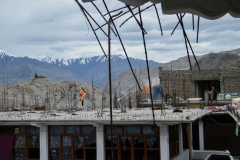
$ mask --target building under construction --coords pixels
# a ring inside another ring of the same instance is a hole
[[[208,101],[208,94],[211,89],[214,88],[214,102],[217,103],[222,101],[223,102],[231,101],[232,98],[236,98],[240,96],[240,90],[239,92],[240,84],[239,82],[240,78],[240,70],[236,68],[232,69],[222,69],[196,70],[162,70],[162,67],[159,67],[159,73],[160,83],[164,90],[166,94],[172,95],[176,95],[176,101],[186,100],[190,98],[201,98],[205,101]]]

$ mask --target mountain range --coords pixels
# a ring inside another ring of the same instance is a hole
[[[0,81],[0,85],[3,84],[9,86],[15,83],[32,79],[37,75],[46,77],[51,80],[58,82],[64,81],[93,82],[95,86],[101,87],[103,90],[108,91],[108,59],[104,56],[97,56],[85,58],[69,59],[54,59],[50,57],[41,57],[31,58],[26,56],[24,57],[18,57],[10,55],[3,51],[0,51],[0,73],[2,73]],[[240,48],[228,51],[223,51],[216,53],[210,53],[200,56],[196,56],[199,65],[201,70],[227,67],[232,66],[239,66],[240,56]],[[137,83],[131,71],[128,63],[126,57],[119,55],[114,55],[111,57],[112,63],[112,82],[113,88],[121,88],[122,91],[126,91],[133,87]],[[152,84],[158,83],[158,74],[160,65],[165,70],[174,70],[178,69],[183,70],[190,69],[189,61],[187,55],[171,62],[164,63],[160,63],[153,61],[149,61],[151,82]],[[148,84],[148,77],[145,60],[130,58],[129,59],[140,84]],[[190,56],[191,65],[193,69],[198,69],[197,64],[193,56]]]
[[[2,73],[1,78],[0,84],[9,85],[14,83],[28,80],[33,78],[37,75],[40,76],[44,76],[51,80],[60,82],[61,81],[69,81],[92,82],[97,86],[101,86],[108,83],[108,59],[104,56],[96,56],[87,58],[67,59],[54,59],[50,57],[46,57],[40,58],[40,56],[35,58],[26,57],[18,57],[10,55],[3,51],[0,51],[0,73]],[[112,65],[112,78],[115,78],[126,71],[131,70],[125,56],[119,55],[114,55],[111,57]],[[133,69],[138,68],[146,68],[146,64],[145,60],[136,59],[129,57],[129,60],[131,64]],[[159,66],[160,63],[153,61],[149,61],[149,66]]]

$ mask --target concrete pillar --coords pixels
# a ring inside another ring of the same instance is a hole
[[[162,124],[163,123],[159,124],[156,124],[159,126],[160,130],[160,156],[161,158],[159,159],[163,160],[167,160],[171,159],[169,157],[169,136],[168,125]]]
[[[189,160],[192,160],[192,153],[193,149],[192,142],[192,123],[189,123],[189,131],[188,129],[189,135],[190,136],[189,139],[190,139],[189,144]]]
[[[199,119],[199,146],[200,150],[204,150],[204,132],[203,123],[202,119]]]
[[[183,152],[183,144],[182,131],[182,123],[180,123],[179,126],[179,153],[182,154]]]
[[[41,125],[40,128],[40,136],[39,134],[40,140],[40,160],[47,160],[48,158],[48,126],[46,125]]]
[[[101,124],[94,124],[94,125],[96,128],[96,134],[97,150],[97,160],[104,160],[105,155],[104,144],[104,138],[105,140],[104,135],[104,126]]]

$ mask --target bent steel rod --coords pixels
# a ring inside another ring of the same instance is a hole
[[[110,11],[109,13],[110,13],[123,9],[128,7],[126,6],[119,8],[115,10]],[[102,16],[104,16],[108,15],[108,13],[107,13]]]
[[[142,23],[141,25],[138,20],[135,16],[130,6],[128,5],[126,5],[134,18],[141,29],[142,30],[144,31],[144,34],[148,34],[147,33],[143,26],[142,27]]]
[[[125,20],[119,27],[122,27],[123,24],[127,22],[127,21],[133,17],[134,16],[131,16]],[[142,12],[147,9],[153,6],[154,4],[151,5],[140,11]],[[138,12],[133,15],[135,15],[139,14],[139,12]],[[132,10],[135,9],[134,7]]]
[[[97,10],[102,17],[105,21],[107,23],[108,23],[106,19],[102,14],[98,7],[97,7],[93,1],[91,2],[93,5]],[[117,36],[113,29],[111,27],[111,31],[115,34],[113,35]]]
[[[182,27],[183,27],[184,35],[185,36],[188,43],[192,52],[193,55],[199,70],[201,70],[199,64],[194,53],[193,49],[192,49],[192,47],[188,37],[186,33],[184,28],[184,26],[182,21]],[[182,17],[182,16],[180,15]],[[178,15],[177,15],[178,16]],[[179,18],[179,17],[178,18]],[[182,19],[181,19],[182,20]]]
[[[143,30],[142,29],[142,34],[144,46],[145,53],[146,59],[147,69],[148,77],[150,92],[151,102],[152,112],[154,124],[155,126],[155,118],[153,104],[152,91],[151,87],[152,89],[151,84],[150,76],[149,67],[148,60],[147,51],[145,37]],[[143,25],[142,16],[141,17],[140,7],[138,7],[139,10],[140,24]]]
[[[100,27],[100,28],[105,35],[108,36],[105,32],[99,25],[95,20],[87,11],[80,3],[79,4],[82,9],[83,10],[87,13],[89,17],[93,20],[98,27]]]
[[[82,11],[87,20],[91,27],[93,32],[94,32],[94,34],[103,52],[106,58],[107,58],[107,56],[104,50],[98,37],[95,31],[94,30],[94,29],[89,19],[84,11],[81,7],[81,4],[77,1],[79,0],[75,0],[75,1],[78,5]]]
[[[198,19],[197,32],[197,44],[198,42],[199,30],[200,25],[199,27],[200,21],[200,17],[198,15]]]
[[[113,127],[112,112],[112,87],[111,80],[112,82],[111,77],[111,28],[112,18],[122,13],[122,11],[117,14],[109,17],[108,26],[108,60],[109,76],[109,86],[110,102],[110,112],[111,134],[111,159],[114,160],[114,156],[113,141]]]
[[[160,16],[159,16],[157,8],[155,4],[154,5],[154,6],[157,16],[160,28],[161,32],[162,37],[163,35],[162,26],[161,25]]]
[[[172,36],[175,31],[180,22],[178,20],[178,22],[174,28],[171,34]],[[185,16],[185,12],[184,15],[183,14],[182,18]]]
[[[187,42],[185,34],[184,30],[185,32],[184,28],[181,14],[180,15],[181,18],[180,19],[177,13],[177,16],[179,20],[180,24],[182,28],[183,35],[185,42],[185,44],[187,52],[188,60],[189,60],[190,70],[192,70],[192,67],[189,53],[188,48]]]
[[[117,29],[113,20],[112,23],[116,31],[118,37],[121,44],[126,57],[132,73],[137,83],[140,90],[141,91],[142,91],[139,83],[134,72],[128,56],[122,41]],[[109,13],[110,18],[111,16],[109,12],[108,8],[105,2],[105,0],[102,0],[108,13]]]
[[[194,15],[192,13],[192,21],[193,31],[195,27],[194,26]]]
[[[129,11],[129,10],[125,12],[119,16],[113,19],[113,21],[128,13]],[[106,23],[100,26],[101,27],[102,27],[108,24],[109,23]],[[99,29],[100,28],[96,28],[95,31]],[[134,9],[138,7],[133,7],[135,8],[131,8]]]

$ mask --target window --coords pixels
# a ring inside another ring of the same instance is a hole
[[[183,146],[183,150],[188,149],[189,149],[189,140],[188,142],[189,136],[188,138],[189,132],[189,124],[185,123],[182,123],[182,132]]]
[[[9,127],[1,127],[0,130],[0,134],[10,134],[15,135],[15,139],[13,147],[13,150],[12,159],[19,160],[26,160],[24,159],[31,160],[38,160],[40,159],[39,140],[39,128],[38,128],[34,126],[13,126]]]
[[[95,160],[96,158],[96,128],[92,126],[49,126],[49,158],[52,160],[57,160],[61,159],[68,160],[88,160],[92,159]]]
[[[136,125],[122,126],[116,125],[112,127],[113,137],[111,135],[111,126],[105,126],[105,159],[107,160],[111,159],[111,156],[112,148],[113,146],[114,158],[116,160],[156,160],[160,159],[159,130],[157,126],[149,125],[144,126]]]
[[[179,129],[177,124],[175,125],[173,125],[169,126],[169,151],[170,157],[171,159],[175,157],[179,154]]]

